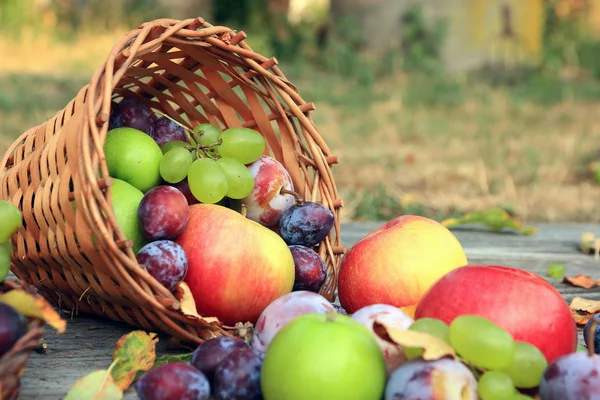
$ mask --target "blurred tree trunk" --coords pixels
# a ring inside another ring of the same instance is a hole
[[[335,33],[339,37],[349,39],[358,50],[364,51],[375,56],[380,56],[391,50],[399,47],[400,39],[401,17],[403,12],[414,2],[410,0],[331,0],[331,24],[329,33]]]

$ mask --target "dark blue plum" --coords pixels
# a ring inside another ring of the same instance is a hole
[[[136,98],[125,98],[112,109],[109,122],[109,130],[120,127],[130,127],[141,131],[153,137],[154,129],[154,122],[146,105]]]
[[[596,316],[590,319],[586,324],[583,332],[583,336],[586,346],[590,347],[592,343],[588,343],[588,337],[589,331],[594,320],[596,321],[596,325],[595,330],[593,341],[594,353],[596,354],[600,354],[600,316]]]
[[[188,269],[188,261],[187,256],[183,248],[175,242],[170,240],[159,240],[147,244],[139,250],[136,256],[138,263],[146,268],[150,275],[169,290],[174,291],[178,283],[184,280]]]
[[[12,307],[4,303],[0,303],[0,358],[11,349],[14,344],[25,334],[26,328],[24,317]]]
[[[298,245],[291,245],[289,248],[292,254],[295,266],[295,277],[293,291],[304,290],[314,292],[318,292],[325,281],[327,276],[327,271],[326,266],[319,254],[309,247]]]
[[[161,148],[165,143],[176,140],[187,142],[187,137],[183,128],[183,127],[168,118],[164,117],[160,117],[154,121],[154,128],[153,138]]]
[[[260,383],[260,377],[264,356],[264,352],[259,352],[249,349],[238,349],[227,356],[217,367],[214,373],[213,382],[213,395],[216,400],[258,400],[262,399],[262,393]]]
[[[220,336],[206,341],[198,346],[194,352],[190,363],[204,373],[211,381],[216,368],[228,355],[237,350],[242,349],[249,349],[250,347],[245,341],[239,338],[224,336]]]
[[[316,245],[326,238],[333,226],[334,222],[334,215],[327,207],[315,202],[304,202],[301,204],[294,204],[283,213],[280,222],[280,235],[288,245],[300,245],[308,247],[312,247]]]
[[[170,400],[174,399],[183,400],[208,400],[210,397],[210,383],[204,374],[196,368],[187,363],[181,362],[172,362],[157,367],[143,374],[135,383],[135,388],[138,395],[141,400]]]

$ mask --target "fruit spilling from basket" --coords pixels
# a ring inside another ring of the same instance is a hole
[[[185,282],[193,295],[197,312],[206,317],[216,317],[222,322],[232,326],[239,322],[254,323],[264,309],[275,299],[294,290],[320,291],[327,278],[326,266],[316,247],[328,236],[334,224],[334,213],[317,201],[305,201],[301,195],[295,192],[291,177],[282,163],[265,154],[266,143],[262,135],[255,130],[243,127],[234,127],[223,130],[210,123],[199,124],[191,129],[162,114],[154,119],[145,103],[135,98],[127,98],[113,104],[104,149],[108,173],[114,181],[112,188],[112,203],[116,218],[127,239],[132,241],[138,263],[153,277],[173,293],[181,282]]]
[[[281,297],[270,304],[260,316],[252,339],[248,342],[236,337],[222,336],[208,340],[197,347],[189,359],[161,364],[140,375],[135,384],[135,390],[141,399],[193,398],[197,399],[288,400],[354,399],[359,400],[427,399],[438,400],[525,400],[539,396],[542,400],[563,399],[590,399],[597,395],[600,369],[599,357],[592,352],[568,352],[549,363],[544,354],[530,342],[516,339],[508,331],[489,319],[473,314],[459,315],[449,325],[440,319],[424,317],[413,320],[398,308],[385,304],[374,304],[362,308],[350,316],[337,312],[325,298],[313,292],[297,291]]]

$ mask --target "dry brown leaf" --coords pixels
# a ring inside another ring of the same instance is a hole
[[[40,296],[36,296],[19,289],[14,289],[0,295],[0,302],[8,304],[14,308],[23,315],[28,317],[39,318],[57,330],[58,333],[63,333],[66,329],[67,324],[46,300]]]
[[[600,285],[600,282],[593,280],[590,276],[579,274],[574,277],[565,277],[563,280],[564,283],[572,284],[571,285],[587,289],[589,289]]]
[[[436,360],[448,356],[455,358],[456,354],[452,346],[436,337],[426,333],[417,331],[399,329],[394,327],[388,326],[383,321],[375,320],[374,327],[382,327],[384,332],[388,337],[383,336],[382,339],[390,340],[394,343],[406,348],[416,348],[423,349],[423,353],[421,357],[425,360]],[[376,332],[380,329],[375,329]]]
[[[194,319],[202,319],[209,323],[219,323],[218,319],[214,317],[203,317],[198,314],[194,299],[190,289],[186,282],[181,281],[175,288],[174,294],[176,298],[180,303],[180,312],[184,314],[186,317]]]
[[[600,301],[596,300],[585,299],[580,297],[574,297],[569,306],[571,310],[573,317],[575,321],[578,325],[585,325],[592,317],[600,312]]]

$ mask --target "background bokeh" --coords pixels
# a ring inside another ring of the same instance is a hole
[[[48,119],[74,97],[105,58],[117,38],[147,20],[162,17],[185,18],[201,16],[213,24],[223,24],[248,34],[247,42],[259,53],[277,58],[284,73],[297,86],[304,99],[317,105],[313,118],[340,161],[334,168],[337,185],[344,198],[343,220],[390,219],[403,213],[420,214],[436,219],[499,207],[526,221],[563,221],[600,222],[600,0],[110,0],[0,0],[0,149],[3,153],[21,132]]]

